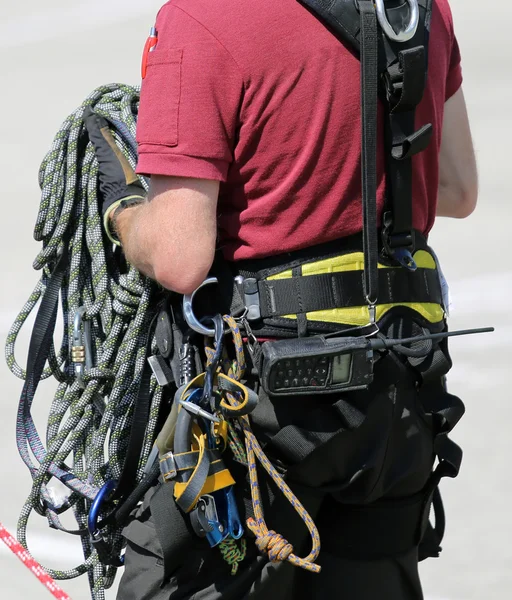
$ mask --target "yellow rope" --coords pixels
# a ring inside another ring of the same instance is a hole
[[[321,567],[315,563],[320,551],[320,537],[314,521],[266,456],[252,430],[248,416],[241,416],[239,420],[245,435],[245,442],[251,489],[253,508],[256,519],[251,518],[247,519],[247,526],[256,537],[256,543],[259,550],[268,554],[271,561],[276,562],[287,560],[294,565],[315,573],[320,572]],[[265,522],[259,489],[256,464],[257,459],[302,519],[309,531],[312,542],[312,548],[310,553],[306,558],[301,558],[294,554],[292,545],[279,534],[274,531],[269,530]],[[223,367],[231,378],[240,381],[246,368],[242,337],[236,321],[231,316],[224,316],[224,320],[230,328],[235,348],[236,358],[229,366],[224,362]],[[230,405],[235,406],[239,403],[233,394],[225,393]],[[207,346],[206,350],[208,357],[212,356],[213,350]]]

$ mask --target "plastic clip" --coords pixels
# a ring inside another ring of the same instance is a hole
[[[402,266],[412,272],[417,271],[417,265],[411,253],[408,249],[404,248],[396,248],[393,252],[393,258]]]
[[[258,283],[255,278],[245,278],[243,282],[244,300],[246,308],[245,318],[250,321],[253,321],[261,319],[261,311],[259,294]]]

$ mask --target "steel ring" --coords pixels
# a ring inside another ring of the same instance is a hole
[[[407,0],[411,13],[410,21],[406,28],[397,33],[389,22],[386,12],[384,0],[375,0],[377,16],[380,25],[387,37],[396,42],[406,42],[413,38],[417,30],[419,22],[419,8],[417,0]]]

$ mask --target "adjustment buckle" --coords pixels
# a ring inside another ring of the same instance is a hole
[[[417,265],[412,255],[414,251],[414,236],[412,231],[403,233],[390,233],[393,220],[390,212],[388,212],[383,215],[383,221],[384,225],[382,233],[383,253],[401,266],[411,271],[417,271]]]
[[[173,452],[168,452],[159,458],[160,470],[163,481],[167,482],[171,481],[176,478],[177,474],[177,469]]]

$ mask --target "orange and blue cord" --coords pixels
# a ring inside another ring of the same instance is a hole
[[[317,527],[307,511],[266,456],[252,430],[248,416],[242,416],[238,418],[245,436],[246,461],[249,471],[252,501],[255,519],[251,518],[247,519],[247,526],[256,537],[256,544],[259,550],[267,553],[271,561],[275,562],[288,561],[294,565],[315,573],[320,572],[321,567],[315,563],[320,551],[320,539]],[[312,549],[307,557],[301,558],[294,554],[293,546],[279,534],[267,527],[264,516],[260,495],[256,461],[257,459],[299,515],[308,529],[312,540]],[[231,316],[224,316],[224,320],[229,327],[233,338],[236,359],[231,362],[226,354],[222,367],[229,377],[239,382],[243,376],[246,366],[242,337],[236,321]],[[240,443],[236,430],[230,426],[230,446],[234,445],[240,458]],[[224,392],[228,402],[235,408],[239,403],[235,395],[228,392]],[[213,354],[213,348],[206,346],[206,352],[209,359]]]

